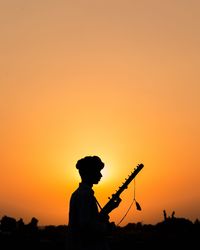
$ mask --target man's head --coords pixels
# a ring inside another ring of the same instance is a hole
[[[76,166],[76,167],[79,171],[79,173],[82,179],[82,181],[84,181],[90,184],[97,184],[100,180],[102,176],[101,171],[104,167],[104,164],[98,156],[87,156],[77,161]]]

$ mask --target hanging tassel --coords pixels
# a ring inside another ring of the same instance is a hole
[[[140,205],[135,199],[136,209],[140,211],[142,210]]]
[[[140,211],[142,210],[140,204],[136,201],[135,197],[136,183],[134,178],[134,200],[136,205],[136,209]]]

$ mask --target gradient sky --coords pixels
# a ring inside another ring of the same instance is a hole
[[[106,203],[109,197],[121,184],[128,175],[140,162],[145,166],[136,178],[136,198],[143,210],[138,212],[133,206],[121,225],[131,222],[156,223],[163,220],[163,208],[170,215],[174,210],[177,217],[184,217],[193,221],[200,216],[200,152],[200,0],[194,0],[114,0],[36,0],[32,1],[22,0],[0,0],[0,135],[0,216],[7,215],[29,222],[33,216],[38,217],[40,225],[68,223],[68,204],[70,196],[80,181],[75,165],[77,160],[87,155],[99,155],[105,164],[102,181],[94,188],[96,197],[102,205]],[[118,223],[125,213],[133,199],[134,186],[132,182],[129,187],[121,196],[122,202],[119,207],[111,213],[111,220]]]

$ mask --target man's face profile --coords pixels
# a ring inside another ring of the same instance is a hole
[[[100,180],[102,176],[101,171],[100,170],[96,170],[96,172],[95,170],[93,174],[92,172],[93,184],[97,184]]]

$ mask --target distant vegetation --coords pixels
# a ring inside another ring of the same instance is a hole
[[[149,248],[158,249],[168,249],[176,247],[178,249],[182,247],[187,247],[190,249],[194,249],[198,244],[200,233],[200,223],[198,219],[193,222],[187,219],[175,217],[175,212],[173,212],[171,216],[167,216],[165,209],[163,212],[163,221],[159,222],[155,225],[138,223],[130,223],[123,227],[117,227],[115,232],[110,237],[110,245],[112,250],[139,249],[145,249]],[[68,225],[60,225],[58,226],[50,225],[42,227],[43,228],[38,227],[38,218],[33,217],[29,223],[25,224],[22,218],[18,220],[6,215],[0,219],[0,250],[18,249],[57,250],[67,250],[66,244],[68,233]]]

